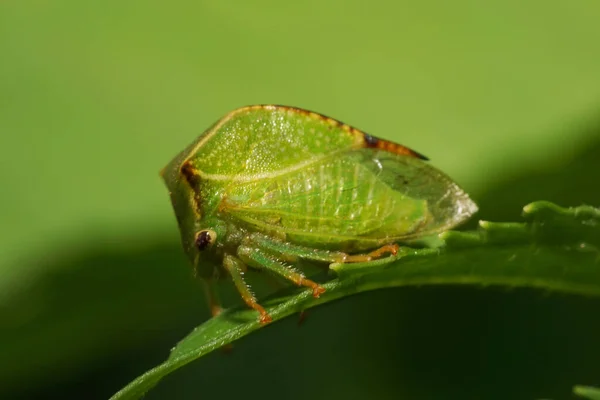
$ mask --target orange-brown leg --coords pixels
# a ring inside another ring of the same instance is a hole
[[[374,259],[380,258],[386,254],[396,255],[400,247],[396,244],[388,244],[367,254],[347,255],[343,258],[338,261],[343,263],[364,262],[372,261]]]
[[[244,265],[240,260],[233,256],[226,254],[224,257],[223,264],[225,268],[230,274],[237,289],[245,303],[251,308],[255,310],[260,314],[259,321],[262,324],[267,324],[273,320],[263,307],[257,302],[256,298],[252,293],[243,278]]]
[[[248,246],[253,248],[256,246],[269,252],[281,255],[277,258],[292,257],[323,262],[334,263],[367,262],[381,257],[386,254],[396,255],[400,247],[396,244],[387,244],[369,253],[352,255],[343,252],[314,249],[275,240],[262,234],[254,233],[247,240]]]
[[[306,310],[302,310],[299,315],[298,322],[298,326],[301,326],[304,322],[305,321],[307,316],[307,312]]]

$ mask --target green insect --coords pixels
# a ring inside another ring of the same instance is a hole
[[[295,260],[302,259],[325,263],[368,262],[387,255],[395,255],[399,248],[397,243],[444,231],[458,225],[477,211],[477,206],[451,179],[425,162],[427,158],[404,146],[372,136],[329,117],[294,107],[270,105],[256,105],[233,110],[217,122],[170,162],[161,172],[167,187],[180,229],[183,246],[193,265],[195,274],[205,282],[212,314],[216,316],[221,310],[213,282],[224,273],[230,276],[246,304],[258,312],[260,323],[269,323],[271,318],[252,293],[244,280],[244,272],[248,267],[273,273],[300,286],[310,288],[316,298],[325,290],[293,266]]]

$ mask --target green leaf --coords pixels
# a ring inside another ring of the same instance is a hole
[[[600,400],[600,389],[595,387],[585,386],[580,385],[574,387],[573,392],[577,395],[583,398],[585,398],[591,400]]]
[[[319,299],[312,298],[310,291],[280,292],[263,302],[274,321],[309,308],[357,293],[378,289],[411,285],[453,284],[490,285],[501,285],[509,287],[531,287],[583,295],[600,296],[600,210],[587,206],[566,209],[547,202],[534,202],[523,208],[525,223],[500,223],[480,221],[478,230],[470,232],[449,231],[439,235],[433,247],[417,248],[404,248],[397,257],[380,260],[374,263],[336,264],[330,266],[336,277],[323,285],[327,290]],[[244,308],[232,308],[202,324],[176,345],[166,361],[136,379],[111,398],[116,399],[137,399],[159,382],[163,377],[190,362],[246,335],[260,328],[255,312]]]

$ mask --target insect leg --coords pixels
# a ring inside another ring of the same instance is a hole
[[[366,254],[349,255],[343,260],[341,262],[351,263],[354,262],[366,262],[371,261],[375,259],[381,258],[384,254],[388,253],[392,255],[396,255],[400,247],[396,244],[389,244],[381,247],[380,248]]]
[[[206,295],[211,314],[213,317],[218,315],[222,310],[221,304],[218,295],[215,282],[211,280],[205,279],[200,279],[204,287],[204,291]]]
[[[371,252],[364,254],[359,254],[351,255],[343,252],[314,249],[279,241],[258,233],[255,233],[249,236],[249,241],[268,251],[275,253],[284,257],[292,256],[303,259],[333,263],[367,262],[380,258],[385,254],[396,255],[400,247],[396,244],[391,244],[385,245]]]
[[[262,325],[272,321],[272,319],[263,307],[259,305],[255,297],[246,283],[243,278],[244,265],[241,260],[226,253],[223,260],[223,264],[225,268],[230,274],[235,285],[242,298],[247,305],[257,311],[260,315],[259,320]]]
[[[316,261],[331,262],[338,262],[348,256],[346,253],[333,251],[314,249],[280,241],[259,233],[255,233],[250,235],[248,239],[249,243],[254,244],[263,249],[276,254],[284,258],[289,257],[305,259]]]
[[[238,249],[238,256],[246,263],[258,269],[270,271],[294,283],[299,286],[304,286],[312,289],[314,297],[319,297],[325,290],[324,288],[311,280],[307,279],[304,274],[290,266],[286,265],[279,261],[272,258],[259,249],[257,248],[246,246],[240,246]]]

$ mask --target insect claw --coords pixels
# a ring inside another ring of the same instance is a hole
[[[321,294],[325,292],[326,291],[323,287],[312,281],[307,279],[303,279],[298,282],[299,285],[305,286],[312,289],[312,294],[314,298],[319,298]]]
[[[268,324],[268,323],[272,322],[272,318],[271,317],[267,312],[264,312],[260,314],[259,321],[262,325]]]
[[[210,304],[210,311],[212,316],[214,317],[219,315],[223,310],[223,309],[220,305],[214,304]]]
[[[325,293],[325,288],[322,286],[318,286],[318,285],[313,288],[313,296],[316,300],[317,299],[324,293]]]
[[[345,255],[339,262],[345,263],[364,262],[368,262],[380,258],[385,254],[388,253],[393,256],[397,255],[400,246],[396,244],[389,244],[381,247],[369,253],[365,254]]]
[[[400,247],[396,244],[390,244],[388,245],[382,246],[382,247],[372,252],[368,253],[368,257],[369,256],[373,258],[380,258],[383,254],[388,253],[395,256],[397,254]]]
[[[257,302],[252,300],[246,303],[260,314],[259,319],[258,319],[262,326],[273,321],[271,317],[268,313],[260,304],[256,303]]]
[[[327,290],[321,286],[317,285],[318,286],[313,287],[313,297],[315,298],[319,298],[321,294],[322,294]]]

